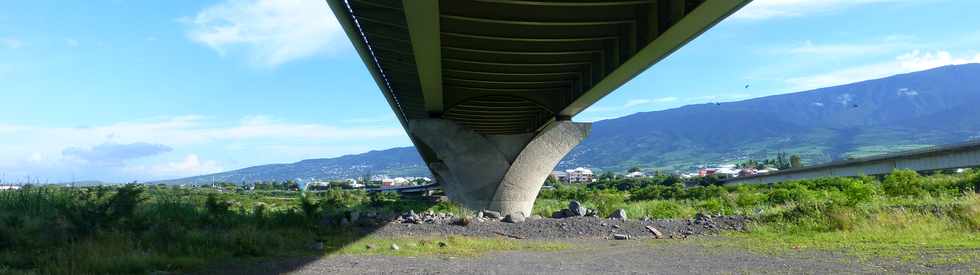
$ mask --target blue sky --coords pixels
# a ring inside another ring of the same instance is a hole
[[[31,178],[52,182],[91,179],[110,181],[155,180],[228,170],[261,164],[288,162],[411,145],[325,3],[317,0],[127,1],[123,0],[63,1],[36,0],[0,2],[0,179],[9,182]],[[971,13],[980,9],[980,1],[946,0],[757,0],[575,118],[580,121],[592,121],[698,103],[738,100],[847,83],[952,64],[980,62],[980,18]]]

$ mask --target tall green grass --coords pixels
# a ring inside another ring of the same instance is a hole
[[[421,211],[431,208],[450,210],[459,208],[451,203],[434,204],[425,200],[409,199],[390,194],[370,195],[362,191],[332,190],[320,193],[254,192],[224,192],[203,188],[186,189],[160,186],[125,185],[114,187],[36,187],[0,192],[0,271],[7,273],[72,274],[121,274],[144,273],[157,270],[174,271],[193,270],[215,262],[277,256],[315,253],[307,246],[324,238],[324,232],[337,230],[331,221],[352,211],[397,212],[410,210]]]

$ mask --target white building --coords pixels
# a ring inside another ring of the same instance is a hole
[[[21,188],[20,186],[16,185],[0,185],[0,191],[13,190],[17,190]]]
[[[642,172],[637,171],[635,172],[631,172],[625,175],[626,178],[642,178],[646,176],[646,174]]]
[[[567,182],[577,182],[579,183],[584,182],[594,182],[595,178],[593,172],[589,168],[579,167],[574,169],[566,170],[565,173],[567,173]]]

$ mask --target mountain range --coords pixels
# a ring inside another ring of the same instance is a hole
[[[623,117],[594,122],[591,134],[558,164],[559,169],[583,166],[605,170],[620,171],[636,166],[649,170],[689,170],[702,164],[736,162],[741,160],[770,158],[781,152],[801,155],[805,165],[829,161],[959,142],[980,138],[980,63],[948,66],[838,86],[731,102],[690,105],[667,110],[637,113]],[[349,178],[372,174],[419,176],[430,174],[413,147],[402,147],[334,158],[304,160],[296,163],[264,165],[226,172],[174,180],[166,182],[186,182],[279,180],[301,178]]]

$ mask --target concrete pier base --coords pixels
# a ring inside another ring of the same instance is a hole
[[[441,119],[420,119],[409,121],[409,131],[425,148],[421,149],[434,152],[438,160],[428,164],[450,199],[474,210],[489,210],[498,211],[504,215],[520,212],[530,216],[533,204],[545,180],[560,160],[587,136],[591,128],[591,123],[578,123],[567,121],[556,121],[536,134],[492,135],[483,135],[453,121]]]

